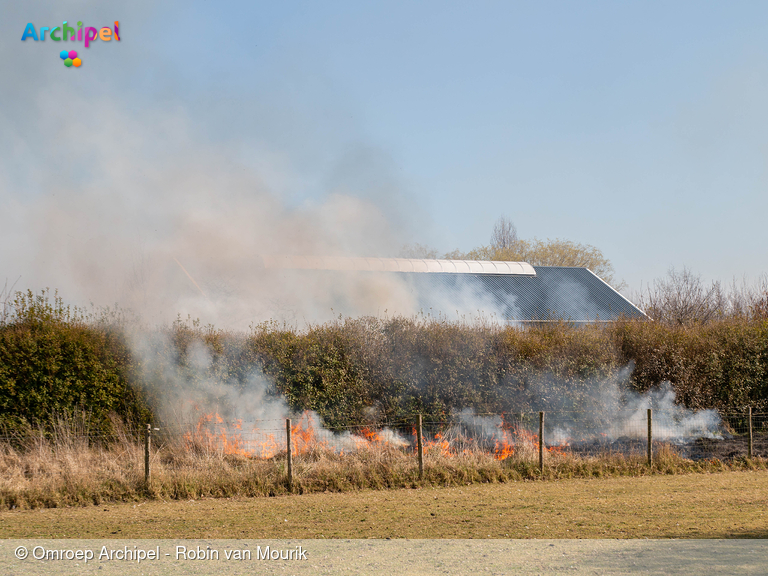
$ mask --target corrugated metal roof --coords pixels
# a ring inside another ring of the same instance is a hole
[[[429,259],[329,257],[287,256],[262,256],[265,268],[280,269],[327,270],[338,271],[363,271],[378,272],[471,274],[478,275],[514,275],[535,276],[534,267],[524,262]]]
[[[527,263],[509,262],[383,258],[361,258],[274,256],[264,258],[265,268],[303,270],[316,274],[362,274],[391,273],[402,278],[423,311],[448,315],[480,312],[499,316],[510,322],[536,322],[561,320],[577,323],[586,323],[615,320],[622,316],[630,318],[645,318],[644,313],[587,268],[567,267],[534,267]]]
[[[468,275],[460,277],[448,274],[424,276],[413,274],[404,275],[406,281],[410,284],[423,308],[450,314],[453,310],[441,310],[460,294],[464,301],[473,299],[484,307],[484,311],[499,314],[511,322],[562,320],[579,323],[615,320],[622,316],[632,318],[645,317],[644,313],[588,269],[572,267],[542,267],[536,266],[536,276]]]

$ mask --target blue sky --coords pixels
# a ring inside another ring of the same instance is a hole
[[[5,82],[0,86],[0,150],[3,154],[0,199],[25,213],[52,212],[44,203],[89,186],[114,199],[108,206],[132,206],[133,191],[117,183],[165,182],[151,197],[160,198],[183,177],[154,175],[175,168],[183,175],[190,164],[219,187],[189,209],[227,200],[226,182],[237,173],[264,188],[283,214],[322,209],[333,194],[347,195],[375,205],[388,221],[387,244],[420,242],[444,251],[472,248],[487,242],[494,222],[501,214],[513,219],[522,238],[562,238],[598,246],[613,263],[618,277],[636,290],[674,267],[686,266],[710,280],[766,274],[768,183],[765,167],[768,150],[768,4],[757,2],[249,2],[121,3],[84,2],[9,3],[2,26]],[[79,70],[63,69],[53,42],[19,42],[26,22],[51,26],[66,19],[100,27],[121,20],[122,42],[90,46]],[[28,247],[34,270],[9,249],[0,253],[8,277],[56,284],[58,277],[43,254],[45,231],[17,225],[6,229],[4,245]],[[147,199],[128,220],[132,230],[170,226],[171,209],[153,211]],[[99,216],[113,219],[93,240],[104,245],[122,225],[121,212],[102,207]],[[123,247],[132,235],[118,230]],[[334,231],[346,224],[332,220]]]

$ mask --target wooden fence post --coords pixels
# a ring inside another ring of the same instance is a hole
[[[752,409],[751,405],[748,409],[748,458],[751,459],[753,458],[753,437],[752,414]]]
[[[543,459],[544,445],[543,436],[544,412],[540,410],[539,415],[539,441],[538,445],[539,457],[539,464],[540,472],[544,473],[543,472]]]
[[[144,453],[145,459],[144,463],[145,473],[145,485],[149,488],[150,478],[150,458],[151,436],[151,424],[146,424],[145,440]]]
[[[648,407],[647,412],[647,463],[650,468],[652,465],[652,409]]]
[[[420,413],[417,420],[417,449],[419,472],[419,479],[423,479],[424,470],[423,453],[423,446],[422,423],[422,415]]]
[[[291,423],[291,419],[286,419],[286,431],[287,453],[287,471],[288,487],[290,492],[292,492],[292,460]]]

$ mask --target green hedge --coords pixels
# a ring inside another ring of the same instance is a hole
[[[300,332],[267,324],[248,337],[247,344],[294,409],[314,408],[330,423],[343,424],[364,421],[372,416],[393,421],[420,412],[436,418],[470,406],[478,412],[591,409],[606,380],[624,380],[628,388],[642,393],[668,379],[673,385],[679,402],[691,408],[740,409],[751,404],[757,411],[768,408],[768,322],[735,318],[697,327],[672,327],[651,322],[625,321],[605,326],[574,327],[566,324],[550,324],[524,330],[413,319],[378,320],[365,318],[337,321]]]
[[[154,333],[153,357],[162,358],[161,369],[143,370],[140,357],[130,352],[124,327],[68,310],[45,293],[17,295],[13,317],[0,326],[0,421],[7,426],[48,423],[57,415],[85,412],[94,426],[107,427],[111,413],[134,425],[151,417],[146,406],[162,401],[156,381],[166,364],[185,375],[173,385],[209,380],[247,389],[251,375],[266,373],[275,395],[282,395],[293,410],[315,409],[329,426],[401,420],[419,412],[436,419],[463,408],[492,413],[536,410],[589,409],[603,382],[625,375],[629,387],[642,392],[667,380],[672,382],[679,401],[691,408],[739,409],[749,405],[758,410],[768,409],[768,321],[731,318],[704,325],[675,327],[652,322],[624,321],[602,326],[577,327],[555,323],[523,330],[422,318],[342,319],[300,330],[267,322],[246,335],[182,322]],[[202,369],[189,359],[192,345],[205,347],[212,361]]]
[[[30,292],[16,296],[13,319],[0,326],[0,425],[9,432],[29,425],[48,427],[55,418],[67,418],[77,415],[94,434],[109,433],[112,428],[111,415],[116,415],[126,422],[146,421],[150,413],[129,382],[130,354],[121,331],[87,318],[78,311],[64,307],[57,296],[51,303],[47,291],[35,297]]]

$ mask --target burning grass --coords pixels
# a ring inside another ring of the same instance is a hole
[[[60,423],[52,435],[38,433],[0,444],[0,507],[8,509],[74,506],[147,499],[195,499],[203,497],[268,496],[288,494],[285,450],[275,438],[275,452],[257,457],[246,452],[247,444],[215,435],[201,434],[204,429],[158,441],[151,452],[152,476],[149,487],[144,484],[144,446],[118,426],[116,435],[108,440],[86,436],[76,426]],[[293,466],[293,493],[358,491],[364,489],[390,489],[506,482],[524,480],[646,475],[653,473],[672,474],[767,468],[765,459],[702,460],[694,462],[678,455],[669,447],[658,449],[652,470],[648,468],[642,455],[605,454],[597,456],[578,456],[553,446],[547,452],[543,471],[539,472],[535,437],[528,434],[509,438],[515,443],[488,450],[477,444],[466,443],[457,451],[457,438],[436,437],[425,444],[424,478],[419,478],[416,454],[395,435],[392,441],[370,429],[361,428],[360,435],[347,434],[346,440],[353,450],[340,450],[323,441],[305,419],[294,425],[305,437],[297,443]]]

